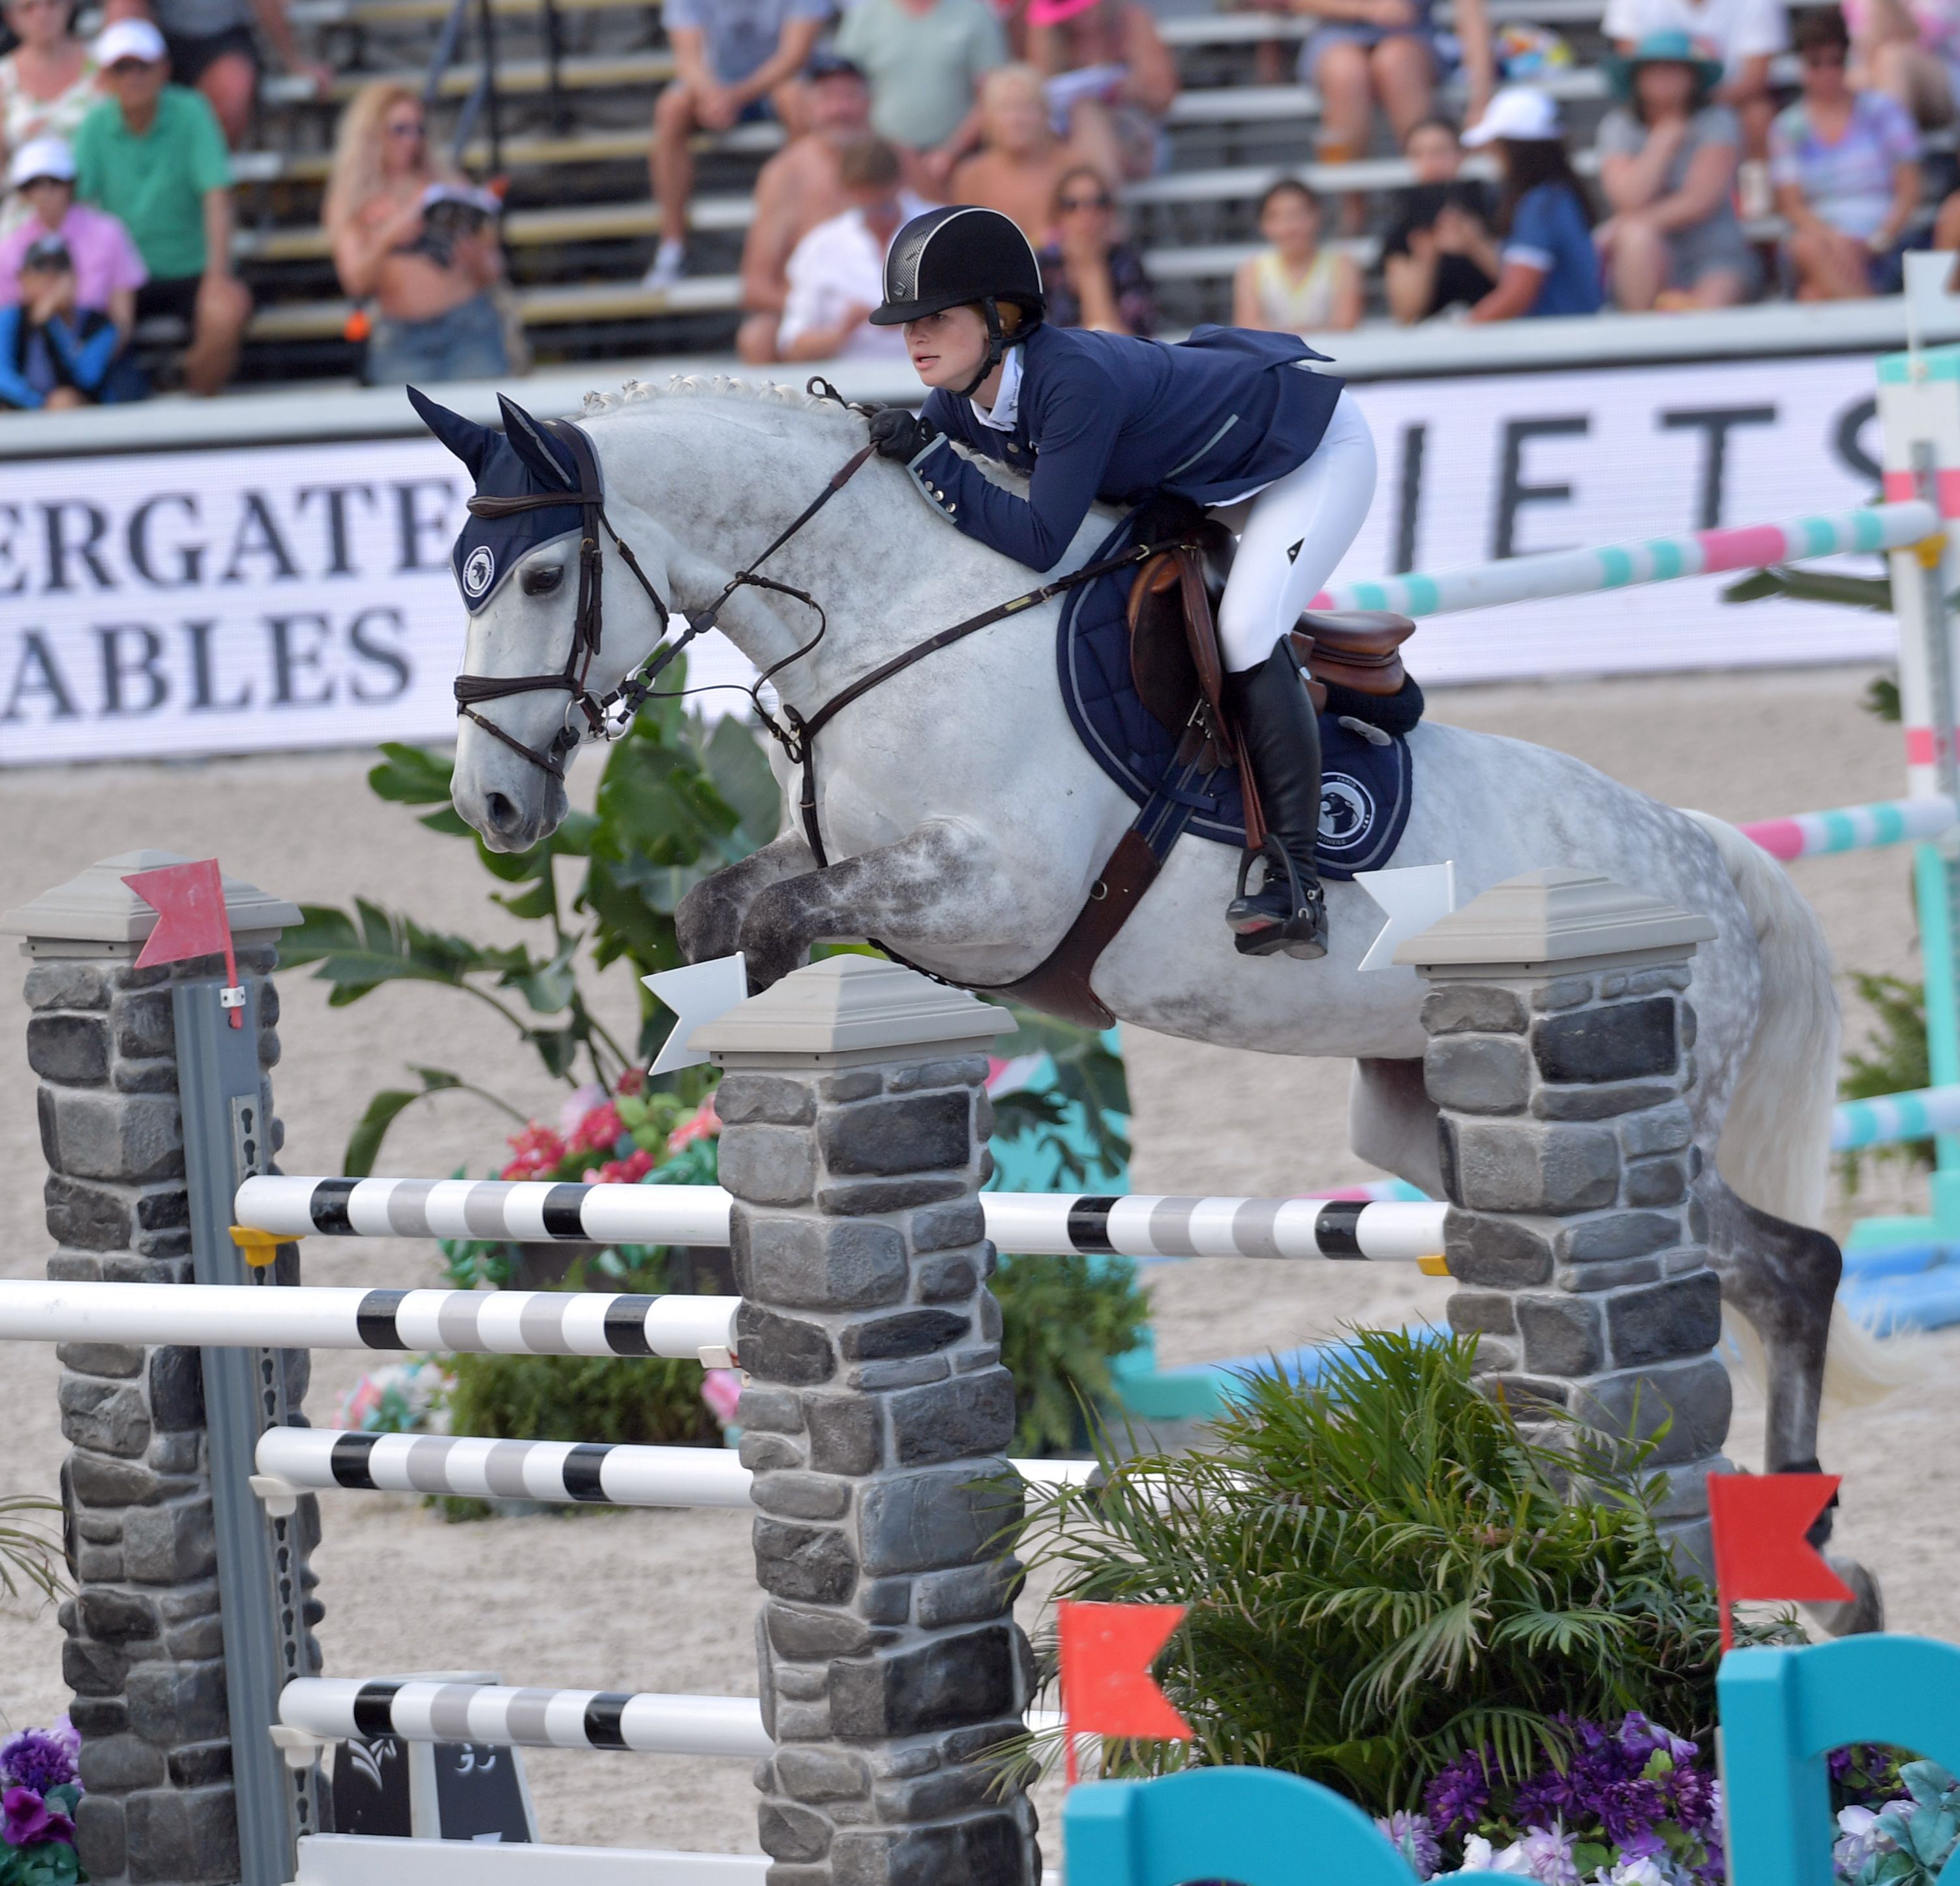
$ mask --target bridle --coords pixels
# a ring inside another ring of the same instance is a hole
[[[818,821],[815,747],[816,735],[842,709],[914,664],[979,630],[1120,568],[1140,563],[1166,546],[1151,542],[1098,560],[941,629],[849,683],[806,718],[785,702],[780,722],[765,706],[760,690],[777,673],[813,651],[828,631],[826,612],[810,593],[757,573],[761,565],[802,530],[869,460],[876,447],[869,442],[843,464],[816,496],[670,642],[663,641],[610,693],[597,697],[587,687],[587,677],[602,645],[602,528],[653,604],[663,626],[671,614],[667,604],[606,515],[600,468],[589,438],[571,421],[547,420],[537,422],[570,452],[579,477],[576,491],[470,498],[467,508],[474,516],[494,520],[539,509],[578,505],[581,512],[579,587],[570,648],[558,673],[495,678],[460,674],[453,683],[459,712],[561,782],[567,758],[586,737],[573,723],[574,710],[583,715],[591,735],[615,738],[624,732],[663,671],[690,642],[712,628],[730,598],[743,586],[762,588],[796,601],[815,613],[818,626],[809,641],[765,670],[748,688],[762,725],[803,775],[797,804],[807,840],[819,869],[829,862]],[[565,724],[542,752],[474,711],[476,702],[561,689],[570,696]],[[812,395],[846,403],[827,382],[816,378],[808,385]]]
[[[469,498],[466,508],[476,517],[492,521],[543,509],[578,507],[581,514],[578,588],[570,645],[564,667],[556,673],[501,677],[459,674],[453,683],[457,712],[562,783],[568,758],[588,735],[612,739],[623,734],[664,671],[689,642],[713,628],[729,600],[740,587],[762,588],[801,603],[816,612],[819,626],[811,640],[765,671],[749,688],[765,727],[788,747],[795,735],[774,720],[761,702],[760,690],[776,673],[814,649],[828,629],[825,611],[808,593],[758,574],[759,566],[802,529],[869,460],[876,448],[868,443],[842,466],[818,496],[744,569],[734,575],[705,610],[690,617],[679,636],[660,644],[609,693],[596,696],[587,685],[590,671],[603,644],[602,529],[653,604],[663,632],[673,612],[606,512],[601,473],[590,440],[572,421],[549,419],[536,422],[570,453],[579,480],[576,490]],[[475,710],[477,703],[532,693],[562,690],[570,696],[563,724],[544,750],[530,746]],[[812,380],[812,393],[839,399],[825,381]],[[584,731],[573,723],[574,711],[584,718]]]
[[[602,481],[596,454],[583,431],[568,420],[546,419],[536,423],[570,454],[578,477],[576,491],[536,492],[510,496],[473,495],[466,504],[472,516],[495,521],[533,511],[578,506],[581,511],[578,591],[570,646],[565,665],[558,673],[492,677],[460,674],[453,683],[459,717],[466,718],[554,778],[564,781],[565,760],[585,737],[572,722],[574,709],[583,715],[591,733],[603,732],[609,715],[624,697],[625,688],[603,698],[593,696],[587,686],[590,671],[603,643],[603,569],[600,531],[603,530],[654,606],[663,628],[668,619],[667,604],[606,515]],[[549,690],[562,690],[570,696],[563,724],[543,752],[528,744],[475,710],[479,702]]]

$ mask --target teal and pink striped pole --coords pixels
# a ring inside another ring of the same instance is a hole
[[[1741,824],[1738,828],[1771,855],[1785,862],[1805,857],[1879,848],[1915,839],[1931,838],[1949,829],[1957,822],[1954,802],[1942,795],[1930,795],[1812,812]]]
[[[1939,530],[1939,520],[1932,505],[1910,499],[1841,513],[1514,558],[1497,562],[1341,585],[1316,596],[1310,607],[1320,610],[1382,610],[1424,616],[1549,597],[1592,593],[1718,572],[1751,569],[1844,553],[1878,552],[1917,543]]]

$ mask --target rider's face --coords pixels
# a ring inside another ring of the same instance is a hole
[[[906,323],[903,330],[908,354],[921,381],[928,387],[960,387],[971,381],[986,356],[987,330],[984,317],[976,307],[963,305]]]

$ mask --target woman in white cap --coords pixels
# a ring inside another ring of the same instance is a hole
[[[9,159],[32,140],[47,135],[69,140],[99,94],[96,88],[97,68],[88,48],[72,30],[76,0],[4,0],[5,22],[19,43],[0,61],[0,140]],[[0,226],[13,228],[27,214],[17,199],[8,203]]]
[[[1592,215],[1583,186],[1570,167],[1554,100],[1540,91],[1516,86],[1501,91],[1462,142],[1468,147],[1493,147],[1503,175],[1499,214],[1501,269],[1496,286],[1467,312],[1468,321],[1482,323],[1528,317],[1584,315],[1598,313],[1602,301],[1599,256],[1592,238]]]

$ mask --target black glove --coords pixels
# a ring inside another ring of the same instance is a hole
[[[940,435],[936,428],[900,406],[883,407],[872,416],[869,422],[870,437],[880,457],[907,464]]]

